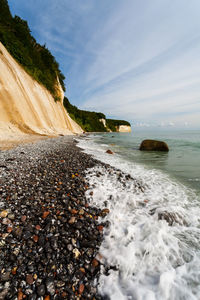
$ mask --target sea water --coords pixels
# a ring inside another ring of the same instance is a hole
[[[103,221],[109,221],[109,227],[104,229],[104,240],[101,246],[100,251],[102,262],[112,268],[106,273],[103,269],[99,281],[99,292],[113,300],[130,299],[152,300],[157,299],[200,299],[200,131],[163,131],[145,132],[139,131],[131,133],[111,133],[90,135],[86,138],[79,140],[79,146],[87,153],[92,155],[101,161],[115,167],[118,171],[100,166],[88,170],[87,178],[93,191],[93,195],[88,191],[87,196],[90,203],[100,208],[107,208],[111,211]],[[153,152],[143,152],[138,150],[141,141],[148,138],[163,140],[168,144],[170,149],[169,153]],[[106,154],[107,149],[113,150],[114,155]],[[94,176],[98,171],[98,177]]]

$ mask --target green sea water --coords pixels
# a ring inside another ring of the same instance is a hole
[[[158,169],[170,175],[171,178],[177,179],[189,187],[195,189],[198,194],[200,194],[200,130],[178,130],[162,131],[156,130],[152,131],[134,130],[130,133],[108,133],[100,135],[98,134],[95,139],[96,143],[107,144],[110,149],[117,153],[125,159],[131,161],[144,165],[149,168]],[[168,144],[170,150],[168,153],[160,152],[154,152],[138,151],[140,144],[144,139],[154,139],[164,141]]]
[[[100,294],[109,296],[109,299],[114,300],[118,299],[123,300],[200,300],[200,294],[200,202],[200,131],[178,130],[162,131],[135,130],[131,133],[118,133],[92,134],[80,139],[79,146],[87,153],[118,170],[114,171],[97,164],[94,168],[88,170],[87,179],[92,190],[88,190],[87,195],[88,202],[101,209],[108,208],[110,212],[106,218],[110,225],[104,232],[104,239],[99,251],[108,265],[117,266],[117,270],[110,270],[108,274],[101,274],[99,281],[99,290]],[[154,139],[164,141],[168,144],[170,151],[166,153],[160,152],[147,152],[139,150],[140,143],[145,139]],[[107,149],[113,150],[114,155],[106,154]],[[131,175],[130,179],[121,174],[120,170],[125,174]]]

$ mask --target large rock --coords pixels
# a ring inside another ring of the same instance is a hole
[[[150,151],[167,151],[165,152],[169,151],[169,147],[168,146],[165,142],[161,141],[153,140],[143,140],[141,144],[139,150]]]

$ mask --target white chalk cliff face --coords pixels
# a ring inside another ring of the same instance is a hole
[[[123,125],[121,125],[119,126],[117,131],[120,132],[131,132],[131,126]]]
[[[0,42],[0,139],[5,139],[6,137],[24,134],[54,135],[79,133],[83,132],[79,125],[70,118],[62,104],[62,100],[55,102],[49,91],[33,79],[25,71],[12,57],[8,52],[4,46]],[[63,99],[64,94],[60,85],[58,83],[58,93],[60,94],[60,98]]]
[[[106,120],[104,119],[99,119],[99,120],[104,126],[106,129]]]

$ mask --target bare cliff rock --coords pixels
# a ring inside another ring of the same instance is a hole
[[[58,81],[57,93],[61,100],[56,102],[55,101],[49,91],[43,86],[34,80],[25,71],[12,57],[8,52],[4,46],[0,43],[0,139],[3,139],[18,135],[29,134],[48,135],[55,136],[60,134],[67,135],[65,134],[81,133],[82,131],[81,127],[74,121],[70,118],[63,106],[62,99],[63,101],[64,94]]]
[[[125,125],[120,125],[119,127],[118,125],[117,131],[120,132],[131,132],[131,126]]]

